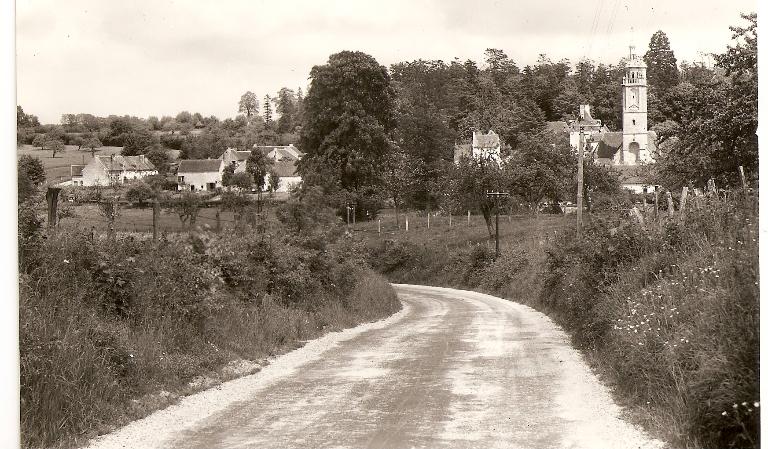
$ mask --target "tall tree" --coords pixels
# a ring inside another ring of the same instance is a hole
[[[310,171],[322,171],[330,176],[325,185],[337,184],[343,189],[354,191],[379,183],[382,159],[389,151],[392,145],[390,134],[395,127],[394,104],[395,95],[387,70],[372,57],[361,52],[344,51],[330,56],[327,64],[313,67],[310,73],[311,84],[304,102],[304,125],[301,131],[300,145],[305,154],[299,165],[299,169],[305,176]]]
[[[660,93],[664,93],[669,89],[679,83],[679,71],[674,53],[671,49],[668,37],[663,31],[659,30],[652,35],[649,45],[649,49],[644,56],[644,60],[647,65],[647,74],[648,84],[653,88],[657,89]]]
[[[248,91],[242,95],[239,104],[238,112],[245,114],[249,120],[253,115],[258,113],[258,106],[259,108],[258,100],[255,94],[250,91]]]
[[[699,186],[704,186],[709,178],[715,178],[719,184],[739,185],[738,166],[743,166],[748,176],[756,180],[758,167],[757,112],[757,37],[756,14],[741,15],[749,23],[744,27],[731,27],[734,42],[725,53],[715,56],[718,66],[726,75],[722,78],[715,78],[709,83],[696,86],[685,82],[671,91],[670,98],[674,99],[670,123],[665,122],[663,129],[669,139],[660,150],[657,166],[659,181],[669,188],[675,188],[692,182]]]
[[[277,131],[280,133],[288,133],[293,131],[297,122],[296,121],[297,104],[296,96],[292,90],[287,88],[283,88],[278,91],[277,95],[273,100],[276,105],[276,111],[280,116],[277,122]]]
[[[263,110],[263,115],[265,123],[270,124],[272,123],[272,112],[271,99],[269,95],[265,95],[264,97]]]

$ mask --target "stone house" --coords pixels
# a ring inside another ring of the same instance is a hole
[[[201,160],[181,160],[177,172],[178,190],[202,191],[212,191],[222,187],[222,177],[225,165],[223,159],[205,159]]]
[[[498,135],[493,130],[489,130],[488,133],[473,131],[473,135],[471,144],[457,144],[454,149],[454,162],[458,164],[462,157],[471,157],[477,159],[491,159],[498,163],[501,163],[501,141]]]
[[[260,151],[273,161],[271,170],[275,172],[279,177],[278,192],[287,192],[294,186],[301,182],[301,178],[296,169],[296,165],[303,156],[302,152],[292,144],[287,146],[258,146],[254,145],[254,149]],[[247,160],[252,151],[246,151],[229,148],[220,157],[225,166],[235,165],[235,173],[243,172],[246,170]]]
[[[107,156],[97,156],[85,165],[71,165],[70,170],[73,186],[94,186],[99,185],[104,186],[120,184],[158,174],[157,168],[143,155],[131,156],[113,155]]]

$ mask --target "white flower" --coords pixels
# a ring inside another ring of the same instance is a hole
[[[754,404],[753,404],[755,408],[759,408],[760,404],[759,402],[754,402]]]
[[[722,416],[727,416],[727,412],[725,411],[723,411],[722,414]]]
[[[64,258],[63,263],[68,264],[70,263],[69,260],[65,259]]]

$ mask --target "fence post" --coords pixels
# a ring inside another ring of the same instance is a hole
[[[427,216],[427,229],[430,229],[430,214],[428,211]]]
[[[159,214],[160,210],[159,205],[159,201],[156,197],[153,202],[152,227],[153,225],[153,241],[158,241],[158,234]]]
[[[220,209],[221,208],[217,207],[215,216],[216,220],[216,232],[219,233],[220,233],[221,229],[221,224]]]
[[[381,234],[381,220],[379,217],[378,222],[378,234]]]
[[[467,224],[470,225],[470,222],[471,212],[469,209],[467,212]]]
[[[56,187],[48,187],[46,194],[46,197],[48,209],[48,227],[51,228],[56,227],[58,223],[58,214],[57,210],[58,206],[58,197],[61,189]]]
[[[452,227],[452,213],[449,212],[449,228]]]
[[[683,187],[682,190],[679,209],[680,215],[679,219],[682,224],[685,215],[685,211],[688,194],[688,187]]]
[[[658,204],[659,200],[659,196],[658,187],[654,189],[655,202],[654,203],[654,218],[657,222],[658,221],[659,215],[659,206]]]
[[[668,215],[670,219],[673,218],[674,214],[674,204],[671,193],[670,191],[667,191],[666,194],[668,206]]]
[[[645,229],[645,224],[643,216],[637,208],[638,207],[633,207],[631,211],[632,215],[638,220],[638,222],[643,229]]]
[[[409,228],[409,223],[408,216],[406,213],[405,218],[405,231],[408,232]]]
[[[740,165],[738,168],[739,173],[742,185],[743,190],[746,192],[747,188],[747,182],[746,184],[745,174],[743,166]]]

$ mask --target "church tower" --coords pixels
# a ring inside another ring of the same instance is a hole
[[[630,45],[630,56],[627,62],[622,84],[623,140],[619,164],[628,165],[635,165],[641,162],[652,162],[648,146],[647,111],[647,93],[646,64],[635,52],[635,47]]]

